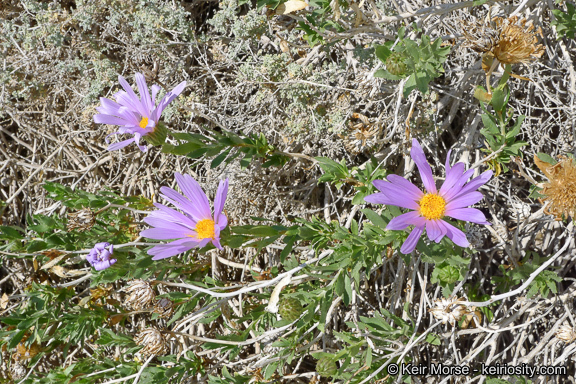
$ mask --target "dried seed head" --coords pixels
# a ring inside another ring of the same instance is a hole
[[[537,44],[538,40],[535,33],[539,32],[542,35],[540,27],[536,32],[534,26],[525,19],[521,19],[518,26],[518,16],[514,16],[507,19],[497,17],[493,19],[496,27],[500,32],[498,43],[493,47],[492,52],[497,59],[502,63],[506,64],[527,63],[541,57],[545,50],[543,45]]]
[[[535,156],[535,163],[549,179],[549,182],[543,184],[543,189],[539,193],[546,196],[543,200],[549,202],[545,212],[554,215],[559,219],[565,218],[569,216],[576,219],[576,160],[561,156],[561,161],[554,165],[543,161],[539,159]]]
[[[135,310],[141,310],[149,307],[154,300],[156,295],[150,284],[143,280],[137,279],[130,282],[128,287],[125,291],[130,294],[126,300],[126,305],[131,308]]]
[[[159,317],[164,318],[168,318],[173,314],[174,310],[174,306],[172,301],[166,298],[161,298],[155,303],[153,312],[159,314]]]
[[[67,229],[69,232],[77,228],[79,232],[87,231],[92,228],[95,222],[95,218],[92,212],[89,208],[84,208],[76,212],[68,213],[68,218]]]
[[[166,339],[160,331],[156,329],[152,328],[145,329],[136,336],[135,341],[138,345],[141,345],[145,347],[139,352],[143,355],[141,356],[160,355],[165,355],[168,351],[168,343]]]
[[[566,324],[562,325],[556,333],[556,338],[566,343],[567,344],[571,343],[576,340],[576,328],[570,326]]]
[[[348,123],[348,127],[349,131],[347,135],[339,135],[343,140],[345,144],[345,148],[352,154],[356,154],[370,150],[376,145],[379,131],[378,127],[369,122],[367,117],[358,113],[353,113],[352,118],[357,120],[356,122],[350,121]]]
[[[452,298],[443,298],[434,301],[435,307],[428,310],[436,319],[440,320],[443,324],[450,323],[453,327],[465,315],[471,312],[465,305],[460,303],[466,299],[460,298],[456,299]]]
[[[463,44],[464,47],[470,48],[479,53],[486,53],[492,50],[493,47],[497,44],[499,37],[499,32],[490,24],[484,24],[477,21],[470,22],[466,21],[461,21],[461,29],[465,40]]]
[[[534,26],[525,19],[521,19],[519,23],[517,15],[509,18],[496,17],[489,23],[470,22],[462,21],[462,30],[465,40],[464,46],[468,47],[480,53],[484,53],[494,57],[500,62],[504,64],[527,63],[541,57],[545,51],[544,46],[538,43],[536,33],[542,34],[541,29],[535,30]]]

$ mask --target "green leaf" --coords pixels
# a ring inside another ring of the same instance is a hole
[[[376,44],[375,53],[379,60],[385,63],[387,59],[392,53],[392,51],[385,46],[383,45],[377,45]]]
[[[554,158],[549,155],[548,154],[539,152],[538,154],[537,152],[537,157],[542,161],[548,163],[552,165],[554,165],[558,163]]]
[[[373,76],[377,78],[384,78],[386,79],[395,81],[396,80],[400,80],[406,77],[407,77],[408,74],[401,76],[391,74],[391,73],[384,69],[378,69],[374,74]]]
[[[27,252],[36,252],[48,248],[48,245],[43,241],[38,240],[34,240],[30,242],[29,242],[26,247]]]
[[[491,103],[491,104],[496,111],[503,111],[506,105],[505,102],[507,92],[504,91],[499,89],[494,89],[492,96]]]
[[[525,116],[524,115],[520,115],[512,128],[513,129],[506,134],[506,139],[512,138],[516,136],[520,131],[522,124],[525,118]]]
[[[21,234],[25,232],[22,228],[15,226],[0,226],[1,235],[0,237],[10,239],[22,239],[25,237]]]
[[[371,210],[366,208],[367,209],[362,209],[361,212],[365,214],[368,219],[375,225],[385,230],[387,225],[387,223],[382,217],[382,216]]]
[[[417,86],[415,74],[412,74],[408,79],[404,85],[403,92],[403,97],[406,99],[411,92],[415,89],[417,88]]]
[[[500,132],[495,120],[491,115],[486,114],[482,114],[481,117],[482,121],[484,125],[490,133],[495,134],[499,134]]]
[[[237,234],[244,235],[251,235],[260,237],[264,237],[275,236],[279,234],[279,231],[269,226],[258,226],[247,225],[241,226],[230,227],[231,231]]]
[[[426,342],[428,342],[428,343],[436,346],[440,346],[441,344],[441,340],[439,336],[433,333],[428,333],[426,337]]]
[[[211,163],[210,168],[213,169],[219,166],[226,158],[230,152],[231,149],[229,149],[223,152],[215,158],[213,160]]]

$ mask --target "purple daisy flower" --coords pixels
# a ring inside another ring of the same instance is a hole
[[[99,113],[94,116],[94,122],[100,124],[120,125],[119,131],[110,134],[105,138],[108,145],[109,143],[109,136],[117,134],[133,134],[133,138],[112,144],[108,148],[109,151],[120,149],[135,141],[143,153],[148,148],[144,145],[140,145],[140,137],[153,133],[163,111],[168,105],[172,101],[182,92],[186,85],[186,81],[182,82],[164,96],[156,107],[156,96],[160,88],[157,84],[152,86],[152,95],[149,93],[144,76],[137,72],[135,76],[140,96],[140,100],[136,95],[126,80],[121,76],[118,77],[120,85],[125,89],[114,94],[116,102],[106,98],[100,98],[101,103],[101,107],[96,108]]]
[[[430,166],[427,162],[424,152],[417,140],[413,138],[411,156],[417,166],[427,193],[424,193],[409,181],[397,175],[389,175],[386,180],[374,180],[373,185],[382,192],[366,196],[365,201],[372,203],[392,205],[413,210],[392,219],[387,226],[386,230],[402,230],[413,224],[414,228],[402,246],[400,251],[404,254],[410,254],[415,248],[417,243],[425,228],[429,239],[438,243],[446,235],[456,244],[462,247],[470,246],[465,235],[461,230],[441,219],[446,216],[479,224],[490,225],[481,211],[477,209],[467,207],[480,201],[484,196],[476,190],[490,179],[494,172],[488,171],[467,182],[474,172],[473,168],[465,172],[465,164],[459,162],[450,168],[449,160],[451,151],[448,152],[446,163],[446,178],[441,188],[437,190]]]
[[[117,262],[117,260],[110,257],[113,255],[113,245],[107,242],[100,242],[102,243],[97,243],[87,256],[86,259],[97,271],[100,271],[108,268]]]
[[[159,244],[148,250],[148,254],[154,256],[153,261],[177,255],[196,247],[203,247],[210,242],[218,249],[222,249],[220,242],[220,233],[227,225],[227,217],[222,213],[228,190],[228,179],[219,182],[214,203],[214,215],[212,215],[208,198],[200,186],[191,176],[174,173],[179,187],[183,192],[185,196],[168,187],[161,187],[161,196],[183,212],[182,213],[158,203],[153,204],[160,209],[151,213],[143,220],[154,228],[143,230],[140,235],[148,238],[162,240],[179,239],[166,244]]]

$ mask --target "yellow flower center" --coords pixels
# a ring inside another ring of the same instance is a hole
[[[203,219],[198,222],[196,226],[197,238],[201,240],[202,239],[209,238],[214,239],[215,235],[215,231],[214,228],[215,224],[213,220],[209,219]]]
[[[446,204],[445,200],[441,196],[434,194],[428,193],[421,199],[419,203],[420,207],[420,214],[424,217],[429,220],[433,220],[442,218],[444,216]]]
[[[148,119],[147,117],[143,117],[140,122],[139,125],[140,127],[144,129],[148,124]]]

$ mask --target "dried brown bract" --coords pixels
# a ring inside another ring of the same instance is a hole
[[[478,52],[486,54],[486,56],[494,57],[501,63],[506,64],[527,63],[541,57],[545,50],[543,45],[539,44],[535,33],[542,34],[541,28],[535,29],[533,25],[524,18],[519,20],[518,16],[514,16],[509,18],[494,17],[489,24],[483,24],[476,22],[462,22],[462,32],[466,40],[464,46],[469,47]]]
[[[171,316],[173,314],[174,310],[174,305],[172,301],[166,298],[161,298],[155,303],[153,312],[158,314],[160,318],[167,318]]]
[[[140,352],[142,356],[161,355],[165,355],[168,351],[168,342],[164,336],[159,330],[152,328],[147,328],[138,334],[134,340],[139,345],[145,346]]]
[[[367,117],[358,113],[353,113],[352,118],[358,120],[357,124],[350,120],[348,124],[349,133],[346,135],[338,135],[343,139],[347,151],[353,154],[357,154],[368,150],[372,148],[376,145],[379,131],[378,127],[370,123]]]
[[[525,19],[521,19],[518,26],[518,17],[514,16],[507,19],[497,17],[493,19],[500,34],[498,42],[491,51],[499,62],[506,64],[527,63],[539,58],[543,55],[545,49],[537,40],[536,33],[542,34],[541,29],[535,30],[534,26]]]
[[[130,282],[128,287],[126,291],[129,295],[126,301],[126,305],[131,308],[135,310],[141,310],[149,307],[154,300],[156,296],[154,291],[149,283],[143,280],[138,279]]]
[[[576,330],[575,328],[565,324],[566,325],[562,325],[556,333],[556,338],[566,343],[567,344],[571,343],[576,340]]]
[[[485,53],[490,52],[499,40],[499,33],[492,24],[484,24],[477,21],[470,22],[466,21],[461,21],[461,27],[465,40],[463,44],[464,47],[470,48],[479,53]]]
[[[13,359],[17,362],[31,359],[41,352],[42,348],[37,342],[35,342],[29,346],[25,345],[25,341],[29,337],[24,337],[22,341],[18,344],[16,348],[16,352],[12,355]]]
[[[576,217],[576,160],[562,156],[560,157],[561,161],[554,165],[541,160],[536,155],[534,158],[536,164],[549,180],[548,182],[543,184],[543,189],[539,193],[546,196],[543,200],[550,202],[546,208],[545,213],[554,215],[560,220],[569,216]]]
[[[95,222],[95,216],[89,208],[84,208],[76,212],[68,213],[68,218],[67,229],[69,232],[77,228],[79,232],[87,231],[92,228]]]
[[[456,299],[452,298],[443,298],[434,301],[435,307],[428,310],[436,319],[442,321],[443,324],[449,323],[453,326],[466,314],[470,313],[469,309],[463,304],[461,302],[466,300],[464,298],[460,298]]]

